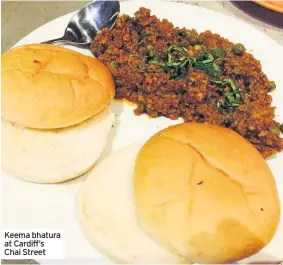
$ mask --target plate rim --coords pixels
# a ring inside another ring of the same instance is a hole
[[[274,44],[279,48],[283,50],[283,46],[277,41],[271,37],[272,36],[267,35],[259,29],[254,27],[244,20],[240,19],[239,19],[235,16],[226,14],[219,11],[214,10],[200,6],[194,5],[192,5],[188,3],[180,2],[176,2],[173,0],[134,0],[132,1],[124,0],[120,2],[121,9],[121,11],[123,6],[123,5],[134,4],[132,3],[138,4],[153,5],[157,3],[165,5],[176,5],[180,6],[181,5],[194,9],[199,9],[203,11],[204,12],[212,13],[221,17],[228,19],[232,21],[232,19],[234,23],[239,23],[246,26],[247,27],[261,35],[262,37],[267,39]],[[10,49],[20,45],[24,45],[21,43],[25,43],[25,40],[31,38],[29,37],[35,33],[37,31],[51,23],[55,23],[58,20],[62,20],[66,17],[70,17],[71,18],[75,13],[79,11],[79,9],[78,8],[77,10],[64,14],[53,19],[41,25],[34,29],[29,33],[21,39],[14,44]],[[258,0],[254,0],[254,2],[264,2],[262,1]],[[120,14],[123,14],[122,10],[121,12],[120,10]],[[216,33],[217,35],[217,32],[213,32]]]

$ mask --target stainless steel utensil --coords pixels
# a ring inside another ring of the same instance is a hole
[[[65,44],[77,46],[89,46],[96,35],[99,32],[104,28],[111,28],[114,26],[117,19],[120,13],[120,5],[119,1],[110,0],[110,1],[104,0],[106,1],[94,1],[90,3],[77,12],[70,21],[66,29],[63,37],[43,42],[41,43],[49,44],[56,43],[61,44]]]

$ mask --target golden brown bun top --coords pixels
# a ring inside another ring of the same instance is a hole
[[[134,187],[137,210],[141,223],[145,230],[161,244],[176,253],[186,257],[193,262],[206,263],[219,263],[230,262],[244,258],[257,252],[271,240],[278,226],[280,213],[279,200],[273,176],[267,164],[259,152],[245,139],[231,130],[208,124],[187,123],[167,128],[160,132],[147,141],[138,154],[134,174]]]
[[[33,44],[19,47],[12,49],[2,55],[2,117],[6,120],[26,127],[42,129],[46,129],[61,128],[77,124],[93,116],[103,110],[109,103],[113,99],[115,90],[113,79],[109,70],[98,60],[59,46],[44,44]]]

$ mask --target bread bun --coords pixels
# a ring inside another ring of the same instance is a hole
[[[54,45],[44,44],[34,44],[18,47],[10,50],[2,55],[2,118],[16,124],[31,128],[44,129],[62,128],[74,125],[84,121],[98,113],[104,109],[114,97],[114,83],[110,71],[98,60],[81,54],[71,50]]]
[[[138,143],[114,152],[94,168],[81,188],[78,203],[80,221],[85,234],[90,243],[117,263],[144,264],[154,263],[165,264],[186,263],[183,258],[173,254],[157,243],[141,229],[138,223],[132,191],[132,175],[136,156],[142,145]]]
[[[2,155],[2,166],[5,171],[23,180],[38,183],[58,183],[80,176],[92,167],[103,151],[114,120],[114,115],[107,106],[103,111],[86,121],[78,125],[62,129],[50,130],[43,130],[22,128],[2,119],[2,143],[1,147]]]
[[[198,263],[222,263],[231,262],[242,259],[256,253],[270,242],[279,224],[280,209],[279,200],[273,176],[267,164],[261,155],[251,144],[238,134],[229,129],[207,124],[186,123],[179,125],[173,126],[158,133],[145,143],[137,157],[134,173],[134,191],[137,210],[142,227],[160,244],[176,254]]]

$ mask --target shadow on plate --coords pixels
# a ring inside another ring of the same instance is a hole
[[[251,1],[231,1],[231,3],[243,12],[252,17],[263,22],[276,27],[283,29],[283,14],[270,10],[259,5]],[[254,24],[258,23],[258,21],[253,21]]]
[[[113,112],[115,116],[115,120],[111,130],[108,136],[106,145],[103,153],[100,159],[99,160],[104,158],[104,157],[109,155],[113,150],[113,143],[115,139],[117,131],[119,127],[120,123],[119,116],[123,113],[124,109],[124,104],[123,102],[114,100],[114,101],[111,102],[110,107],[111,111]]]
[[[244,260],[243,259],[244,264],[256,265],[256,264],[260,265],[269,264],[281,264],[283,263],[282,259],[281,261],[277,259],[269,254],[262,252],[258,252],[260,253],[256,254],[253,256]],[[237,264],[242,264],[242,262],[238,262]],[[252,260],[254,261],[249,261]]]

